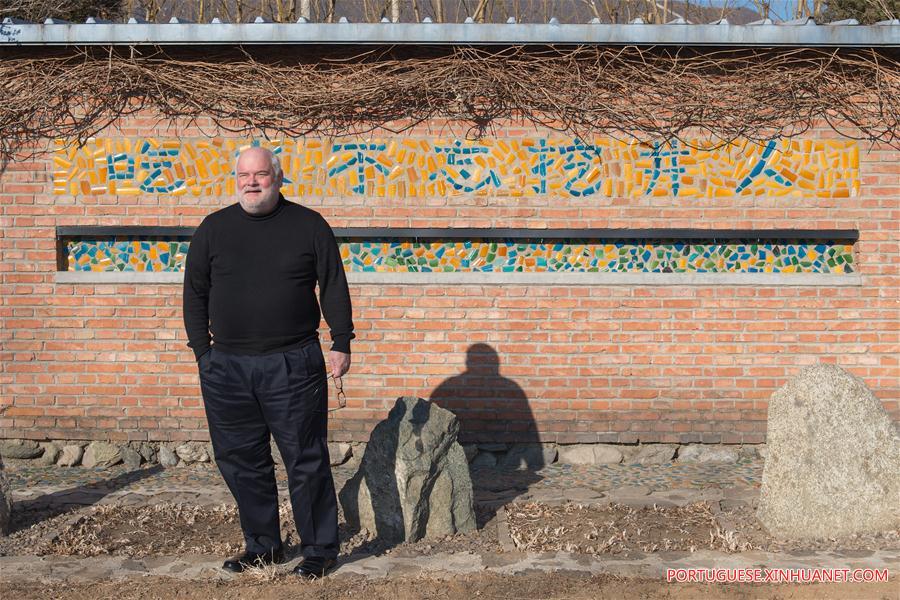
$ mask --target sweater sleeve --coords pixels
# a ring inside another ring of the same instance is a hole
[[[354,338],[352,316],[352,309],[348,286],[338,246],[332,230],[324,218],[319,217],[314,237],[317,277],[320,294],[320,304],[326,321],[330,328],[333,345],[332,350],[350,354],[350,340]]]
[[[188,340],[188,346],[192,348],[197,359],[209,350],[211,338],[209,331],[209,295],[211,286],[210,277],[210,260],[208,230],[205,220],[196,230],[191,241],[186,262],[183,295],[183,317]]]

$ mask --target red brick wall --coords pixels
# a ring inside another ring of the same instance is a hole
[[[362,441],[399,395],[429,396],[443,381],[464,371],[467,348],[478,342],[496,350],[500,376],[515,382],[527,400],[495,393],[500,379],[472,373],[470,396],[452,404],[462,414],[466,439],[486,441],[540,439],[564,442],[764,442],[767,398],[803,367],[819,361],[835,363],[862,377],[894,417],[898,418],[898,333],[900,152],[861,144],[860,195],[847,199],[739,197],[704,200],[668,197],[559,199],[462,197],[419,200],[305,197],[302,202],[321,212],[333,226],[587,228],[627,227],[859,229],[855,266],[862,277],[861,286],[609,285],[355,285],[351,287],[357,331],[351,373],[344,379],[349,406],[331,417],[332,438]],[[233,202],[229,199],[164,196],[71,196],[52,193],[52,153],[9,164],[0,179],[2,316],[2,405],[0,438],[201,440],[207,437],[196,367],[182,328],[181,284],[57,284],[56,226],[89,225],[195,226],[210,211]],[[102,136],[202,137],[205,132],[187,126],[156,130],[152,119],[134,119]],[[804,138],[837,138],[830,129],[804,134]],[[534,131],[511,128],[496,136],[535,135]],[[423,128],[408,135],[434,135]]]

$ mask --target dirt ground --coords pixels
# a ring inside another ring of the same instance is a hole
[[[650,553],[669,550],[682,551],[712,550],[731,553],[758,550],[777,552],[791,551],[900,549],[900,531],[896,530],[839,540],[792,541],[775,539],[762,528],[750,507],[739,507],[723,512],[713,512],[709,504],[702,502],[680,507],[651,507],[634,508],[620,504],[597,506],[574,504],[553,506],[537,503],[510,504],[506,507],[510,535],[518,550],[537,552],[561,551],[596,555],[607,554]]]
[[[243,542],[236,508],[232,505],[208,507],[185,504],[164,503],[146,506],[103,505],[74,509],[69,512],[52,512],[47,509],[13,511],[10,536],[0,538],[0,556],[27,555],[97,556],[110,555],[137,558],[162,555],[199,554],[229,556],[243,551]],[[495,519],[492,514],[478,514],[479,530],[438,539],[394,545],[379,539],[368,531],[350,531],[342,519],[340,525],[341,555],[346,556],[355,553],[377,554],[390,553],[399,556],[418,556],[441,552],[496,552],[500,550]],[[294,529],[289,504],[280,505],[282,537],[286,545],[288,559],[296,555],[299,540]]]
[[[522,599],[591,600],[651,599],[656,600],[694,600],[698,598],[741,600],[761,599],[782,600],[896,600],[898,596],[897,584],[893,582],[872,584],[748,585],[726,584],[717,585],[675,584],[649,580],[619,579],[558,572],[553,574],[535,573],[506,576],[488,573],[453,577],[445,580],[433,578],[413,578],[374,580],[357,579],[345,580],[328,579],[311,582],[299,582],[280,576],[271,581],[254,581],[244,577],[230,582],[187,582],[167,579],[134,579],[83,584],[10,584],[0,581],[0,596],[21,600],[97,600],[101,598],[114,598],[118,600],[225,600],[240,599],[263,600],[331,600],[362,597],[367,600],[518,600]]]
[[[308,582],[295,581],[289,574],[257,570],[225,582],[176,580],[152,577],[82,583],[8,582],[0,572],[0,598],[97,600],[101,598],[130,599],[314,599],[363,598],[367,600],[458,599],[524,599],[597,600],[626,598],[683,600],[699,598],[806,600],[832,599],[899,600],[900,590],[896,582],[868,584],[671,584],[658,580],[626,579],[569,572],[528,572],[512,576],[489,573],[447,576],[436,575],[383,579],[345,578]],[[623,556],[670,550],[693,551],[703,549],[731,552],[751,550],[900,549],[900,531],[836,542],[829,540],[803,544],[774,541],[759,526],[750,507],[714,512],[706,502],[680,507],[630,507],[622,504],[596,505],[565,504],[560,507],[532,502],[508,504],[505,511],[509,534],[518,550],[537,552],[562,551],[597,555],[612,554]],[[158,504],[147,506],[106,505],[14,511],[11,536],[0,538],[0,555],[124,556],[139,557],[185,554],[232,555],[243,549],[236,509],[232,506],[203,507],[186,504]],[[389,545],[366,532],[353,532],[341,525],[341,555],[359,552],[415,557],[441,552],[500,552],[497,516],[490,512],[478,515],[479,530],[435,540]],[[287,504],[282,507],[283,535],[292,557],[298,551]]]
[[[635,508],[620,504],[594,506],[569,503],[558,507],[532,502],[506,505],[509,536],[519,551],[625,555],[675,550],[682,551],[713,550],[732,553],[754,550],[777,551],[900,549],[900,530],[848,539],[795,542],[775,540],[762,529],[749,506],[715,513],[706,502],[679,507],[652,507]],[[241,552],[243,545],[236,509],[232,506],[203,507],[186,504],[159,504],[147,506],[100,505],[52,515],[41,510],[13,512],[12,535],[0,539],[0,555],[125,556],[135,558],[160,555],[197,554],[228,556]],[[341,523],[341,555],[390,553],[396,556],[419,556],[442,552],[500,552],[496,517],[492,513],[479,515],[479,530],[440,539],[394,545],[386,542],[366,531],[353,532]],[[281,506],[282,535],[291,558],[299,543],[287,503]]]

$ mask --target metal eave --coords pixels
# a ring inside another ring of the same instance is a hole
[[[22,23],[7,19],[0,26],[0,46],[176,45],[180,46],[239,45],[595,45],[761,47],[900,47],[900,24],[896,21],[867,26],[851,24],[817,25],[810,21],[805,24],[765,24],[741,26],[726,24],[566,24],[388,23],[216,23],[204,24],[177,22],[160,24],[140,23],[119,24],[98,22],[83,24],[56,22],[41,24]]]

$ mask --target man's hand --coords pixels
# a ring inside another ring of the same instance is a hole
[[[329,363],[330,367],[329,371],[334,378],[339,378],[348,371],[351,363],[351,355],[349,354],[332,350],[329,353]]]

